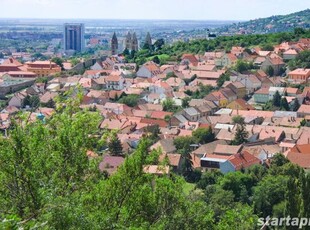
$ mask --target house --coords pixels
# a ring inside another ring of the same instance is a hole
[[[198,121],[200,118],[200,114],[196,109],[192,107],[187,107],[189,108],[185,108],[183,111],[183,115],[187,120],[192,121]]]
[[[218,144],[215,149],[214,148],[213,154],[224,155],[230,155],[228,156],[236,154],[242,150],[242,145],[235,146],[231,145],[228,145]]]
[[[159,161],[164,161],[162,160],[167,159],[168,161],[169,166],[171,166],[173,172],[179,172],[181,169],[182,164],[184,160],[182,157],[182,155],[177,153],[170,153],[166,154],[162,154],[159,158]]]
[[[301,83],[308,82],[308,80],[310,76],[310,69],[305,69],[300,68],[296,69],[288,73],[289,81],[290,81],[294,83]]]
[[[268,102],[269,100],[269,89],[267,88],[262,88],[258,90],[254,93],[254,99],[255,103],[260,103],[264,104]]]
[[[298,94],[300,94],[300,90],[297,88],[287,87],[286,86],[285,91],[287,95],[287,96],[296,97],[297,97]]]
[[[176,151],[176,149],[173,142],[173,139],[164,139],[160,140],[154,144],[150,147],[150,150],[158,150],[158,149],[162,151],[162,153],[168,154],[169,153],[175,153]]]
[[[231,102],[237,99],[237,95],[234,91],[227,87],[228,88],[224,88],[220,89],[221,93],[228,99],[228,102]]]
[[[138,72],[136,73],[137,77],[148,78],[152,78],[152,77],[157,75],[160,74],[160,69],[158,65],[153,62],[147,62],[139,68]]]
[[[196,57],[194,56],[196,55],[190,54],[183,54],[181,60],[181,65],[189,65],[196,66],[198,65],[198,61]]]
[[[283,96],[285,93],[285,88],[283,87],[270,87],[269,90],[269,100],[271,100],[275,97],[274,96],[276,93],[277,92],[281,95],[279,96]]]
[[[232,53],[225,53],[219,60],[221,64],[221,66],[225,67],[229,67],[234,65],[236,64],[238,59],[236,55]]]
[[[237,99],[233,101],[227,105],[227,109],[228,108],[235,110],[253,110],[255,109],[252,105],[248,104],[245,100],[241,99]]]
[[[254,165],[258,165],[261,163],[260,159],[254,156],[248,152],[246,151],[242,151],[242,152],[232,155],[228,160],[222,164],[220,168],[221,172],[225,174],[225,173],[238,171],[244,169],[248,168]]]
[[[237,93],[237,98],[244,98],[246,94],[246,89],[245,85],[240,82],[236,81],[237,82],[232,82],[227,85],[226,87],[231,89],[236,95]]]
[[[274,72],[274,75],[279,75],[282,69],[284,68],[285,64],[283,61],[283,59],[277,56],[278,57],[271,57],[267,56],[264,62],[262,63],[261,68],[263,70],[266,72],[267,72],[268,68],[272,68]]]
[[[302,118],[308,115],[310,115],[310,105],[308,105],[302,104],[299,108],[297,112],[297,116],[299,117],[303,117]]]
[[[246,93],[246,94],[250,94],[259,89],[262,85],[261,81],[254,75],[253,74],[247,75],[240,74],[236,77],[231,76],[231,80],[234,81],[238,81],[242,83],[245,87],[247,92]]]
[[[124,88],[124,78],[120,75],[114,75],[110,74],[112,75],[107,76],[105,80],[107,89],[118,90],[123,90]]]
[[[286,60],[290,60],[295,59],[298,54],[298,52],[294,49],[289,49],[284,52],[283,53],[283,59]]]
[[[8,105],[10,106],[14,106],[18,108],[20,108],[24,106],[24,101],[27,95],[25,92],[17,92],[19,93],[15,93],[14,95],[9,101]]]
[[[214,101],[217,101],[219,106],[220,107],[222,108],[227,106],[228,102],[228,98],[220,91],[216,91],[209,94],[209,95],[204,98],[207,99],[211,96],[215,98],[216,100]]]
[[[40,98],[40,102],[46,104],[54,100],[55,97],[59,95],[58,94],[57,92],[51,92],[47,91],[47,92],[43,94]]]
[[[99,165],[99,170],[102,172],[106,171],[109,175],[114,174],[112,173],[116,172],[117,168],[121,166],[125,160],[124,158],[120,156],[116,156],[104,155],[102,160]]]
[[[223,173],[225,174],[231,172],[233,172],[248,168],[254,165],[260,164],[260,159],[251,154],[247,151],[241,151],[241,152],[231,155],[207,154],[201,158],[201,167],[205,168],[207,170],[219,170]]]
[[[296,164],[301,167],[308,170],[310,169],[310,144],[306,144],[300,145],[298,144],[291,148],[284,153],[283,155],[289,160],[293,163]]]
[[[169,86],[176,90],[177,90],[182,87],[185,86],[185,82],[181,79],[176,77],[171,77],[165,81]]]

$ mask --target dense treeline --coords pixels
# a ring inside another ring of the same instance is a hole
[[[0,138],[0,229],[149,229],[241,229],[255,229],[258,217],[275,216],[310,217],[310,198],[308,194],[310,183],[310,176],[297,166],[289,162],[281,155],[276,155],[270,167],[260,165],[239,172],[223,175],[218,171],[204,173],[196,179],[195,189],[189,192],[184,189],[189,185],[182,176],[174,174],[160,177],[143,173],[143,166],[157,162],[158,152],[149,152],[150,141],[146,139],[141,140],[139,147],[134,153],[127,157],[123,165],[112,176],[100,172],[98,168],[99,159],[88,159],[86,149],[100,149],[108,144],[109,132],[99,130],[100,116],[96,111],[79,110],[80,97],[78,93],[74,98],[65,95],[56,103],[56,112],[50,119],[28,122],[29,116],[20,116],[9,131],[9,138]],[[201,130],[194,133],[194,137],[205,143],[213,139],[212,130]],[[180,150],[181,155],[187,154]],[[180,143],[178,149],[183,149]],[[168,163],[164,160],[163,166]],[[187,162],[187,168],[191,167]]]
[[[310,38],[310,30],[296,28],[293,32],[289,32],[266,34],[237,35],[231,36],[220,36],[213,40],[201,39],[193,40],[189,42],[177,42],[172,45],[163,45],[161,40],[160,47],[156,42],[153,47],[145,47],[137,52],[131,54],[127,51],[125,55],[128,61],[133,61],[139,64],[143,64],[145,62],[149,60],[153,60],[162,64],[170,60],[178,60],[182,54],[187,53],[202,54],[207,51],[216,51],[223,50],[228,51],[234,46],[239,46],[249,48],[253,46],[260,46],[267,49],[272,45],[279,44],[286,41],[296,41],[302,38]]]

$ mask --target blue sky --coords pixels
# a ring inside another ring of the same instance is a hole
[[[0,8],[1,10],[0,17],[5,18],[68,18],[73,19],[78,18],[93,19],[97,18],[106,19],[182,19],[205,20],[247,20],[281,14],[286,14],[310,8],[310,0],[0,0]]]

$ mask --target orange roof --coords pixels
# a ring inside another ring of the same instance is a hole
[[[158,111],[154,111],[151,113],[151,117],[155,119],[163,119],[167,116],[172,116],[173,114],[172,112]]]
[[[243,168],[247,168],[253,165],[260,164],[260,159],[257,158],[253,155],[246,151],[242,151],[241,153],[236,153],[238,154],[233,155],[228,159],[231,163],[234,166],[235,170],[240,170]]]
[[[169,170],[170,172],[169,166],[165,166],[151,165],[147,165],[143,167],[143,171],[146,173],[159,175],[168,174],[169,174]]]
[[[299,68],[294,70],[290,72],[289,71],[289,75],[304,75],[308,76],[310,73],[310,69],[307,69]]]

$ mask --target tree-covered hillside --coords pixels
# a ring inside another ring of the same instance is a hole
[[[294,32],[287,32],[268,34],[235,35],[233,36],[220,36],[213,40],[204,39],[200,39],[194,40],[187,42],[177,42],[172,45],[163,45],[163,41],[160,42],[160,46],[156,43],[151,47],[144,47],[137,52],[129,53],[127,50],[124,54],[129,62],[135,62],[139,64],[143,64],[147,61],[152,60],[158,63],[163,64],[169,61],[175,61],[179,59],[184,53],[203,54],[208,51],[217,51],[221,50],[228,51],[234,46],[239,46],[247,48],[250,48],[254,46],[267,47],[271,45],[275,45],[287,41],[296,41],[302,38],[310,38],[310,30],[306,30],[299,28],[295,28]]]
[[[239,23],[235,23],[231,25],[228,25],[216,30],[220,33],[227,33],[231,34],[243,32],[244,33],[249,34],[253,33],[258,34],[293,31],[295,27],[306,28],[310,28],[310,9],[286,15],[278,15],[265,18],[261,18]]]

